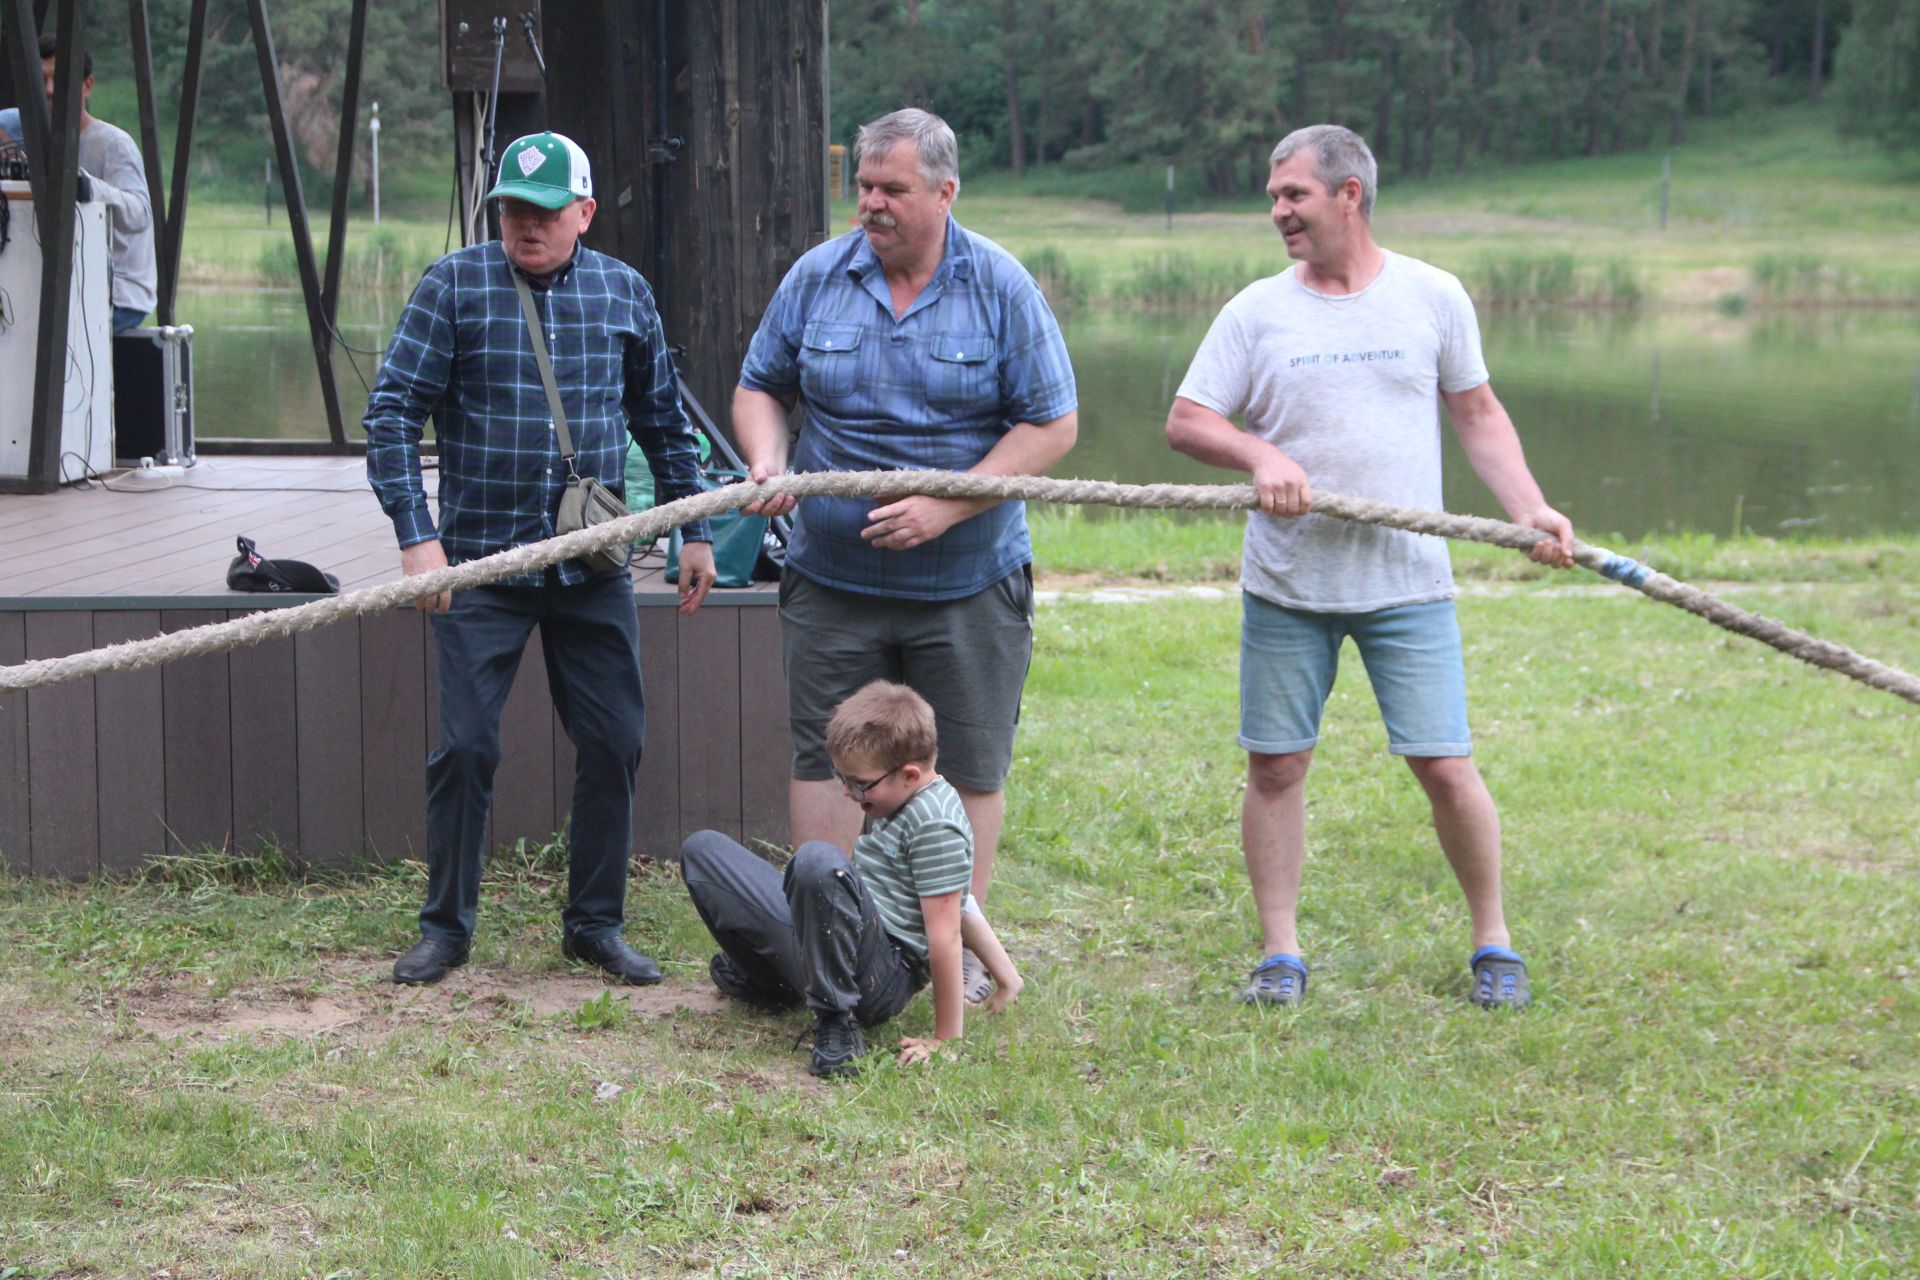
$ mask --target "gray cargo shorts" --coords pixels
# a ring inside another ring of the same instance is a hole
[[[875,678],[907,684],[927,700],[936,714],[940,773],[959,786],[981,792],[1001,791],[1010,768],[1023,688],[1032,655],[1033,593],[1030,566],[1023,566],[973,596],[944,601],[909,600],[845,591],[819,584],[788,568],[781,578],[779,606],[793,748],[792,778],[802,781],[825,781],[832,776],[825,745],[826,724],[839,703]]]

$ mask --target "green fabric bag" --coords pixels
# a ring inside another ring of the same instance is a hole
[[[781,569],[767,550],[769,522],[768,517],[748,515],[732,510],[708,518],[707,522],[712,538],[716,575],[716,586],[726,588],[749,587],[757,582],[777,580]],[[746,479],[739,471],[714,470],[701,473],[701,485],[705,492]],[[679,557],[682,539],[677,527],[670,536],[665,578],[669,583],[678,583]]]
[[[655,505],[654,477],[644,451],[629,440],[624,471],[625,479],[625,499],[629,511],[635,513],[643,512]],[[703,432],[696,432],[699,465],[704,469],[711,457],[712,444]]]

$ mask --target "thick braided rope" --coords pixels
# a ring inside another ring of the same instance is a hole
[[[654,538],[681,524],[729,511],[770,495],[866,497],[890,500],[916,493],[942,497],[1014,499],[1155,509],[1216,510],[1246,509],[1257,505],[1252,485],[1139,485],[1041,477],[995,477],[968,473],[897,471],[798,474],[723,487],[570,534],[369,589],[87,652],[0,668],[0,694],[113,672],[130,671],[236,648],[409,604],[422,597],[529,573],[621,543]],[[1574,559],[1586,568],[1800,659],[1920,705],[1920,678],[1730,604],[1604,548],[1576,541]],[[1502,521],[1406,508],[1330,493],[1315,493],[1312,511],[1342,519],[1524,550],[1548,535]]]

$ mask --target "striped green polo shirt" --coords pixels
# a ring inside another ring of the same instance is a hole
[[[877,821],[855,841],[855,868],[875,900],[884,925],[923,980],[927,975],[928,938],[919,899],[970,889],[974,837],[957,791],[943,778],[934,779],[891,816]]]

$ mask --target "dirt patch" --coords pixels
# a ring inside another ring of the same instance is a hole
[[[60,1015],[36,1002],[26,989],[0,983],[0,1065],[8,1061],[7,1049],[19,1049],[24,1056],[30,1056],[35,1041],[58,1027],[63,1020]]]
[[[166,1013],[135,1015],[134,1022],[142,1029],[167,1040],[212,1032],[227,1036],[254,1033],[280,1035],[303,1039],[329,1033],[359,1021],[357,1014],[330,1000],[310,1000],[279,1006],[250,1003],[227,1005],[207,1001],[208,1008],[196,1016],[181,1017]]]
[[[441,983],[427,987],[398,987],[384,980],[384,969],[356,960],[333,961],[328,972],[295,988],[240,991],[220,1000],[195,990],[184,977],[178,984],[155,982],[117,996],[110,1010],[142,1032],[164,1039],[229,1039],[246,1035],[306,1039],[332,1038],[347,1043],[381,1040],[397,1032],[459,1021],[526,1021],[573,1013],[607,993],[627,1018],[656,1019],[677,1013],[714,1014],[729,1009],[732,1004],[706,983],[671,982],[649,987],[618,986],[586,974],[542,975],[475,966],[457,970]]]
[[[1071,573],[1039,569],[1035,575],[1035,589],[1060,594],[1073,594],[1087,591],[1111,589],[1138,589],[1170,593],[1191,592],[1197,589],[1215,591],[1233,588],[1237,583],[1237,564],[1233,572],[1195,583],[1182,578],[1155,577],[1103,572],[1079,572]]]
[[[470,1011],[453,1009],[464,999],[520,1009],[538,1018],[578,1010],[587,1001],[610,991],[614,1000],[623,1003],[630,1014],[642,1017],[663,1017],[684,1009],[702,1013],[718,1013],[734,1006],[707,981],[671,981],[648,987],[619,986],[588,975],[531,976],[508,970],[461,969],[436,986],[394,992],[398,999],[430,1015],[443,1006],[448,1015]]]
[[[1239,598],[1237,559],[1222,575],[1195,574],[1191,577],[1145,576],[1103,572],[1064,573],[1042,571],[1035,575],[1036,599],[1044,602],[1058,600],[1131,603],[1154,600],[1182,598],[1214,600]]]

